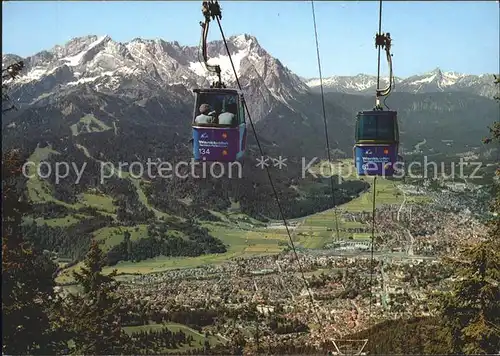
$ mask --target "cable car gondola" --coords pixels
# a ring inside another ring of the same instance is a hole
[[[207,89],[194,89],[195,97],[195,106],[192,125],[193,143],[193,152],[195,160],[230,162],[241,160],[245,151],[246,141],[246,129],[244,101],[243,97],[239,91],[234,89],[216,88],[211,88]],[[207,116],[211,118],[211,122],[203,123],[199,123],[196,119],[200,117]],[[200,109],[208,108],[209,113],[200,113]],[[222,121],[223,116],[225,120],[229,116],[229,121]]]
[[[219,81],[212,83],[211,88],[194,89],[195,99],[194,112],[192,124],[193,154],[195,160],[226,162],[232,162],[242,160],[245,152],[247,134],[245,116],[245,104],[243,95],[239,90],[226,88],[221,79],[221,71],[220,66],[207,64],[207,37],[209,28],[210,18],[221,18],[220,5],[215,1],[205,1],[202,6],[202,12],[205,18],[205,23],[201,22],[202,30],[202,51],[204,63],[208,71],[216,73]]]
[[[399,129],[396,111],[371,110],[359,112],[356,119],[355,132],[355,144],[354,151],[355,163],[358,175],[379,175],[390,176],[394,175],[394,170],[396,162],[398,162],[399,140]]]
[[[391,38],[389,33],[382,35],[379,22],[379,32],[374,39],[379,52],[376,97],[376,105],[374,109],[369,111],[362,111],[357,114],[355,129],[355,144],[353,149],[354,161],[358,176],[386,176],[390,177],[394,175],[396,166],[400,159],[399,152],[399,130],[397,112],[389,110],[385,112],[380,104],[380,97],[389,95],[393,87],[392,56],[390,52],[391,44]],[[387,60],[389,65],[389,84],[387,88],[383,89],[379,89],[380,74],[380,52],[381,46],[385,48]]]

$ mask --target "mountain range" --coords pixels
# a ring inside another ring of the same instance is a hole
[[[452,72],[444,72],[439,67],[429,72],[418,75],[414,75],[407,78],[394,77],[395,91],[411,93],[415,94],[422,93],[449,92],[462,92],[479,95],[492,98],[496,93],[496,89],[491,79],[493,74],[470,75]],[[377,77],[372,75],[360,74],[354,76],[336,76],[328,77],[323,79],[323,87],[325,92],[339,92],[353,94],[373,94],[377,86]],[[312,78],[305,81],[307,85],[316,91],[320,91],[320,82],[319,78]],[[380,81],[380,87],[385,87],[389,84],[388,77],[382,77]]]
[[[166,83],[171,86],[180,85],[188,87],[207,86],[215,77],[209,76],[200,60],[199,49],[195,47],[180,46],[178,42],[168,42],[161,40],[145,40],[138,38],[126,43],[115,42],[108,36],[88,36],[73,39],[63,46],[56,46],[48,51],[43,51],[25,59],[27,65],[20,80],[16,84],[40,83],[43,95],[53,89],[91,83],[97,91],[114,90],[125,83],[117,83],[116,78],[127,79],[140,77],[145,81]],[[284,101],[292,95],[306,92],[309,88],[319,90],[320,82],[318,78],[305,79],[297,76],[276,59],[271,57],[259,44],[255,37],[246,34],[229,38],[229,47],[239,76],[246,80],[243,88],[251,90],[250,80],[262,79],[265,87],[275,99]],[[444,72],[439,67],[429,72],[404,78],[395,77],[397,92],[423,93],[460,91],[490,97],[495,94],[496,89],[491,79],[492,74],[470,75],[452,72]],[[323,87],[328,92],[337,92],[353,94],[371,94],[375,92],[376,84],[376,75],[359,74],[355,76],[334,76],[323,78]],[[221,41],[210,42],[208,50],[210,61],[221,65],[223,80],[230,85],[235,86],[234,75]],[[3,55],[3,64],[22,59],[16,55]],[[20,95],[19,99],[24,105],[28,99],[35,100],[39,97],[36,92],[31,94],[34,98]],[[380,86],[388,85],[388,77],[381,77]],[[291,93],[283,92],[285,86]]]
[[[103,97],[134,103],[134,109],[148,111],[147,105],[154,105],[162,114],[156,113],[152,121],[172,110],[169,115],[181,131],[188,132],[192,101],[191,88],[206,87],[215,78],[208,75],[200,61],[199,47],[181,46],[178,42],[167,42],[159,39],[147,40],[138,38],[126,43],[115,42],[108,36],[87,36],[73,39],[67,43],[25,58],[25,67],[20,78],[10,84],[10,94],[22,109],[62,105],[60,100],[79,91],[88,92],[87,98]],[[304,142],[304,138],[321,135],[323,114],[318,96],[319,80],[300,78],[260,46],[256,38],[247,34],[228,38],[228,45],[254,122],[266,121],[262,134],[264,139],[282,147],[289,155],[317,152],[323,144],[316,140]],[[458,93],[457,100],[468,100],[464,93],[491,99],[495,93],[492,76],[487,74],[478,76],[436,71],[403,79],[396,78],[395,96],[402,94]],[[344,102],[330,100],[327,104],[327,120],[331,122],[333,140],[335,145],[345,150],[352,144],[353,108],[346,109]],[[375,91],[376,77],[360,74],[352,77],[340,76],[325,78],[323,84],[326,92],[366,95]],[[236,85],[227,53],[222,41],[213,41],[208,44],[209,61],[221,65],[223,79],[229,87]],[[3,64],[22,59],[12,54],[3,55]],[[418,101],[433,101],[433,97],[417,96],[411,97]],[[107,109],[104,120],[110,120],[112,114]],[[365,104],[356,110],[360,110],[374,104]],[[391,97],[391,101],[400,101],[395,97]],[[294,145],[286,144],[294,140]]]

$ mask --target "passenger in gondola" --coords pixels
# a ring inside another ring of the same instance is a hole
[[[227,111],[220,114],[218,118],[218,123],[221,125],[233,125],[237,108],[237,107],[236,103],[232,103],[227,105]]]
[[[214,117],[210,115],[211,111],[211,109],[210,105],[206,104],[202,104],[199,109],[200,113],[195,119],[195,123],[198,124],[211,124],[215,122],[215,118]]]
[[[213,123],[216,124],[218,123],[218,117],[222,110],[223,105],[222,102],[223,101],[217,100],[213,103],[214,110],[209,113],[208,115],[212,116],[214,119]]]

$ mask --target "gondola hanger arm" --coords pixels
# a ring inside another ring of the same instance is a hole
[[[377,88],[376,93],[377,99],[382,96],[386,96],[391,92],[392,86],[392,55],[390,51],[391,50],[392,40],[389,33],[378,33],[375,38],[375,46],[380,49],[384,49],[386,53],[386,58],[388,62],[389,68],[389,84],[386,88],[382,89]]]
[[[210,1],[202,1],[202,13],[204,17],[205,21],[200,23],[202,30],[202,48],[203,60],[206,67],[208,71],[212,72],[217,74],[218,81],[212,83],[211,88],[224,88],[226,87],[221,78],[221,69],[219,65],[210,65],[208,62],[207,44],[207,40],[210,24],[211,19],[219,21],[222,17],[221,10],[220,6],[217,1],[212,0]]]

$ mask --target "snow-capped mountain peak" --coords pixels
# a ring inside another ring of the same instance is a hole
[[[182,46],[177,41],[169,42],[159,39],[147,39],[137,38],[125,43],[116,42],[109,36],[91,35],[72,39],[63,45],[58,45],[49,50],[40,52],[24,59],[25,67],[18,80],[12,84],[12,90],[17,92],[20,103],[29,104],[52,93],[82,85],[90,86],[94,90],[113,94],[129,92],[136,93],[140,90],[150,90],[154,88],[161,91],[170,86],[184,86],[186,90],[198,87],[206,87],[217,78],[206,70],[198,47]],[[309,88],[293,73],[279,61],[262,48],[255,37],[247,34],[227,37],[227,44],[235,70],[246,95],[265,97],[271,108],[273,102],[280,102],[286,105],[298,93],[308,92]],[[207,43],[208,63],[221,66],[222,78],[228,87],[236,87],[235,75],[225,44],[220,40]],[[18,57],[13,55],[4,55],[2,60],[11,62]],[[29,89],[24,90],[24,85],[30,85]]]
[[[470,75],[449,71],[444,71],[438,67],[433,70],[425,73],[404,78],[395,77],[396,91],[415,93],[453,91],[464,91],[474,93],[480,95],[491,97],[495,94],[495,89],[492,79],[493,75]],[[361,74],[353,76],[335,76],[324,78],[323,81],[324,90],[332,92],[341,92],[353,94],[371,94],[375,93],[376,87],[376,76]],[[318,78],[306,79],[306,84],[315,91],[319,91],[320,81]],[[380,83],[380,87],[385,87],[388,83],[388,77],[382,77]]]
[[[449,72],[443,71],[438,67],[432,71],[421,75],[411,76],[403,81],[400,86],[401,90],[416,93],[420,92],[439,91],[454,90],[455,88],[466,87],[470,87],[473,82],[480,78],[476,76],[470,76],[455,72]]]
[[[113,94],[131,92],[136,94],[140,90],[153,90],[161,91],[168,87],[181,85],[186,89],[206,87],[217,78],[205,68],[198,46],[183,46],[176,41],[168,42],[162,39],[147,39],[137,38],[125,43],[116,42],[109,36],[90,35],[72,39],[63,45],[58,45],[25,58],[10,54],[3,55],[3,63],[8,64],[22,59],[26,65],[20,76],[11,86],[11,90],[17,93],[20,103],[28,104],[53,93],[83,85],[89,86],[94,90]],[[228,87],[236,87],[236,81],[233,65],[245,94],[265,102],[266,110],[271,110],[275,101],[290,107],[289,103],[301,93],[318,90],[320,82],[318,78],[306,79],[300,78],[290,70],[278,59],[273,57],[261,46],[256,38],[248,33],[227,37],[227,49],[222,40],[208,42],[207,47],[208,63],[221,66],[222,79]],[[490,75],[477,76],[445,71],[436,68],[430,72],[405,78],[395,78],[396,90],[414,93],[444,91],[465,91],[492,97],[495,91]],[[374,93],[377,85],[375,75],[360,74],[353,76],[334,76],[322,79],[326,91],[368,94]],[[388,86],[388,77],[382,77],[380,87]],[[227,54],[228,49],[233,63]]]
[[[335,76],[323,78],[323,87],[330,89],[335,88],[335,91],[349,93],[368,92],[366,91],[374,92],[377,86],[377,77],[372,75],[363,74],[359,74],[354,76]],[[306,81],[307,85],[312,88],[320,86],[320,78],[313,78]],[[380,87],[384,87],[388,85],[389,81],[389,77],[380,77]],[[395,82],[399,83],[400,79],[398,78],[394,78]]]

